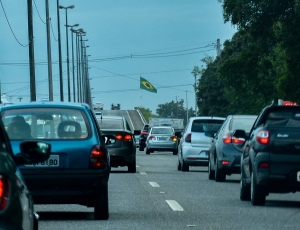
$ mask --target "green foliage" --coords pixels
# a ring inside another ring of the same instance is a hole
[[[147,122],[149,122],[149,119],[152,118],[159,117],[156,115],[152,114],[152,111],[150,109],[141,107],[140,110]]]
[[[172,100],[171,102],[163,104],[159,104],[157,109],[156,112],[157,113],[159,117],[166,118],[177,118],[184,119],[184,123],[186,124],[187,114],[187,110],[184,106],[184,100],[182,99],[176,102]],[[188,110],[188,117],[195,116],[195,111],[191,108],[189,109]]]
[[[224,42],[221,56],[214,60],[207,58],[203,61],[207,68],[201,70],[196,65],[192,72],[193,76],[201,76],[196,86],[197,105],[199,109],[200,115],[217,115],[224,116],[230,114],[256,114],[265,106],[271,103],[274,98],[279,98],[299,102],[300,94],[300,77],[298,77],[300,70],[300,66],[299,62],[300,58],[300,29],[298,29],[300,22],[300,0],[218,0],[222,3],[224,22],[230,22],[238,28],[238,32],[231,39]]]

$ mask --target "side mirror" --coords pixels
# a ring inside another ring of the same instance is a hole
[[[32,164],[39,163],[43,162],[49,158],[51,151],[51,145],[46,142],[40,141],[25,141],[20,144],[20,153],[16,155],[16,163],[17,165],[28,164]]]

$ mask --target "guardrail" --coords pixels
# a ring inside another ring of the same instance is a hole
[[[142,113],[143,112],[141,112],[139,107],[134,107],[135,111],[136,109],[139,115],[140,115],[141,119],[142,120],[144,124],[148,124],[148,123],[144,117]]]

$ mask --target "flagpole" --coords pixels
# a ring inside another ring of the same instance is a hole
[[[140,96],[141,102],[140,106],[142,109],[142,89],[140,89]]]

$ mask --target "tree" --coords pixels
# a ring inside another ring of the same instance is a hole
[[[149,122],[150,117],[151,118],[158,117],[157,115],[152,114],[152,111],[150,109],[141,107],[140,110],[147,122]]]

